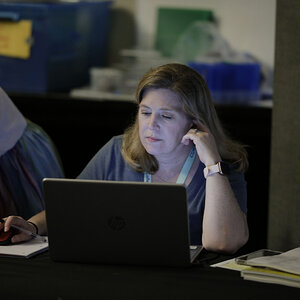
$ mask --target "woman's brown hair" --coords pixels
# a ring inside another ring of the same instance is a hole
[[[158,89],[162,88],[171,90],[180,96],[185,113],[193,120],[198,121],[206,126],[214,137],[220,154],[223,160],[233,163],[238,171],[245,171],[248,165],[247,154],[243,146],[233,140],[225,133],[217,115],[211,96],[210,92],[204,79],[197,71],[183,64],[172,63],[164,65],[148,71],[141,80],[138,85],[136,92],[136,102],[140,103],[146,90],[151,89]],[[134,124],[125,131],[124,136],[122,150],[122,154],[126,162],[138,172],[148,172],[153,174],[158,170],[159,166],[157,161],[154,156],[147,153],[140,140],[139,135],[139,130],[138,117],[137,116]]]

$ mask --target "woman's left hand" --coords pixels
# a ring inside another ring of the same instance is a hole
[[[207,166],[216,164],[217,162],[221,160],[220,154],[219,154],[214,137],[210,132],[208,128],[199,122],[197,124],[197,129],[190,129],[186,135],[184,135],[181,142],[185,145],[188,145],[190,140],[193,142],[196,148],[199,158],[203,164]]]

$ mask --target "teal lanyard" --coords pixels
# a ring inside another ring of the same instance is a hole
[[[188,175],[192,165],[196,156],[196,149],[194,146],[189,153],[189,154],[185,162],[177,179],[176,184],[184,184],[185,181]],[[144,182],[152,183],[152,177],[150,173],[144,172]]]

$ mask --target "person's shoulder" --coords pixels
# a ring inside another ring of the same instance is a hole
[[[121,153],[122,139],[122,135],[118,136],[113,136],[94,156],[89,162],[80,175],[79,178],[86,179],[100,179],[102,180],[106,178],[108,172],[113,168],[116,163],[120,161]]]
[[[106,159],[108,158],[107,155],[111,155],[115,157],[119,157],[121,155],[123,140],[123,135],[117,135],[119,136],[114,136],[100,149],[99,153],[102,157],[103,155],[107,158]]]
[[[122,143],[123,139],[123,134],[115,136],[114,135],[111,139],[112,142],[114,143],[118,143],[118,144]]]
[[[116,135],[118,136],[114,136],[108,141],[107,145],[114,148],[117,147],[117,148],[121,148],[123,141],[123,135]]]

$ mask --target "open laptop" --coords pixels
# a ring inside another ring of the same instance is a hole
[[[134,182],[106,181],[90,180],[45,178],[43,182],[49,243],[50,257],[56,261],[84,262],[89,263],[124,264],[147,265],[187,266],[192,263],[201,250],[202,246],[190,248],[186,188],[182,185]]]

